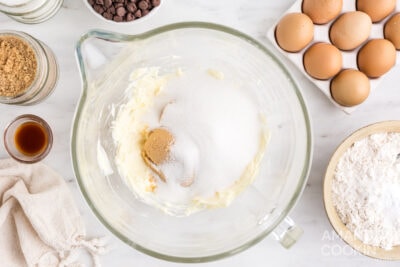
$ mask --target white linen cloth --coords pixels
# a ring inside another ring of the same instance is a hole
[[[92,256],[94,266],[100,266],[96,255],[105,252],[104,243],[102,239],[93,239],[88,242],[85,238],[85,226],[67,185],[62,177],[54,171],[42,163],[30,164],[23,164],[10,159],[0,160],[0,266],[9,267],[22,267],[26,266],[47,267],[85,266],[76,262],[80,248],[86,249]]]

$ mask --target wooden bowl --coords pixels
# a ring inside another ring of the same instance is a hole
[[[400,132],[400,121],[386,121],[367,126],[358,130],[352,134],[342,142],[333,155],[328,165],[325,176],[323,187],[323,196],[326,213],[331,224],[336,232],[346,243],[359,252],[367,256],[379,259],[390,260],[400,260],[400,246],[395,246],[390,250],[386,250],[380,247],[365,244],[354,235],[343,223],[338,215],[335,207],[332,202],[332,192],[331,188],[335,170],[338,163],[343,154],[356,142],[367,137],[372,134],[388,132]]]

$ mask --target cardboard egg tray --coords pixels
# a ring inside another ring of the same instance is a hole
[[[314,43],[323,42],[331,43],[329,37],[329,30],[332,24],[337,18],[334,19],[328,23],[323,25],[318,25],[314,24],[314,39],[309,45],[299,52],[295,53],[290,53],[285,51],[280,48],[275,39],[275,29],[281,18],[289,13],[302,12],[302,0],[297,0],[274,24],[268,32],[267,37],[278,50],[279,51],[293,62],[304,75],[312,82],[339,108],[349,114],[355,110],[357,106],[347,107],[342,106],[335,102],[331,96],[330,89],[330,85],[331,79],[327,80],[320,80],[312,78],[305,70],[303,66],[303,55],[309,46],[313,45]],[[370,35],[367,41],[366,41],[354,50],[350,51],[341,51],[343,59],[343,64],[342,69],[352,68],[357,70],[357,55],[359,50],[369,39],[385,38],[383,33],[385,22],[395,13],[400,12],[400,0],[397,0],[395,11],[384,19],[378,23],[373,23],[372,26]],[[370,79],[371,92],[369,97],[371,97],[372,93],[384,76],[389,73],[400,64],[400,51],[397,50],[396,64],[389,72],[378,78]],[[356,10],[356,0],[343,0],[343,6],[341,14]]]

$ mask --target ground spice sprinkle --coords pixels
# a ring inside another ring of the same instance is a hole
[[[25,92],[33,82],[36,76],[37,70],[37,61],[35,53],[32,48],[28,43],[17,37],[11,36],[0,36],[0,96],[7,97],[15,97]]]

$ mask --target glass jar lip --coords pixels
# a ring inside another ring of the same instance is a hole
[[[47,122],[42,118],[36,115],[32,114],[22,114],[24,115],[20,115],[15,118],[10,122],[9,122],[5,128],[3,136],[3,142],[6,150],[9,155],[15,160],[22,163],[35,163],[40,161],[44,159],[49,153],[52,147],[53,143],[53,134],[51,128]],[[32,121],[38,123],[42,126],[43,126],[46,131],[47,137],[47,144],[45,149],[40,154],[29,160],[23,159],[13,154],[9,145],[6,139],[7,134],[10,128],[13,124],[17,122],[22,119],[27,119],[27,121]]]
[[[22,23],[27,24],[34,24],[41,23],[49,19],[55,15],[61,7],[64,0],[31,0],[19,1],[15,3],[10,0],[6,1],[0,1],[0,8],[1,12],[7,15],[13,19]]]
[[[83,93],[82,94],[75,112],[72,131],[71,146],[71,154],[74,172],[81,192],[90,207],[96,216],[114,235],[127,244],[135,249],[154,257],[172,262],[189,263],[199,263],[213,261],[231,256],[247,249],[264,239],[288,214],[297,202],[303,192],[310,171],[313,152],[311,124],[311,119],[308,112],[305,100],[301,92],[300,87],[291,73],[278,57],[272,53],[270,49],[254,38],[233,28],[213,23],[193,21],[169,24],[137,35],[119,33],[102,30],[92,30],[83,35],[76,45],[75,53],[81,76]],[[158,252],[141,245],[130,239],[122,232],[110,224],[107,218],[104,217],[90,196],[83,181],[85,176],[82,173],[78,158],[77,145],[77,141],[80,135],[79,130],[83,108],[88,102],[88,77],[85,68],[84,57],[82,53],[82,46],[86,39],[93,38],[98,38],[106,41],[117,42],[127,42],[145,39],[174,30],[191,29],[191,28],[218,31],[232,35],[237,37],[259,49],[273,60],[282,70],[290,81],[292,85],[301,107],[305,125],[307,137],[305,141],[307,144],[305,157],[302,171],[299,175],[299,179],[297,183],[295,192],[290,199],[282,212],[271,226],[265,229],[258,235],[254,237],[247,242],[232,249],[206,256],[190,257],[174,256]]]
[[[25,0],[27,1],[17,4],[11,5],[3,3],[0,3],[0,6],[6,6],[4,7],[14,8],[23,7],[29,4],[30,0]]]
[[[0,36],[11,36],[19,38],[28,44],[32,49],[35,55],[37,63],[36,69],[36,73],[35,77],[30,86],[29,86],[21,93],[15,96],[11,97],[0,96],[0,103],[11,104],[23,102],[22,100],[24,97],[26,95],[40,86],[40,81],[39,77],[41,72],[46,69],[48,69],[43,66],[47,63],[43,59],[43,54],[45,54],[44,50],[41,44],[35,38],[28,34],[24,32],[11,30],[0,30]]]

